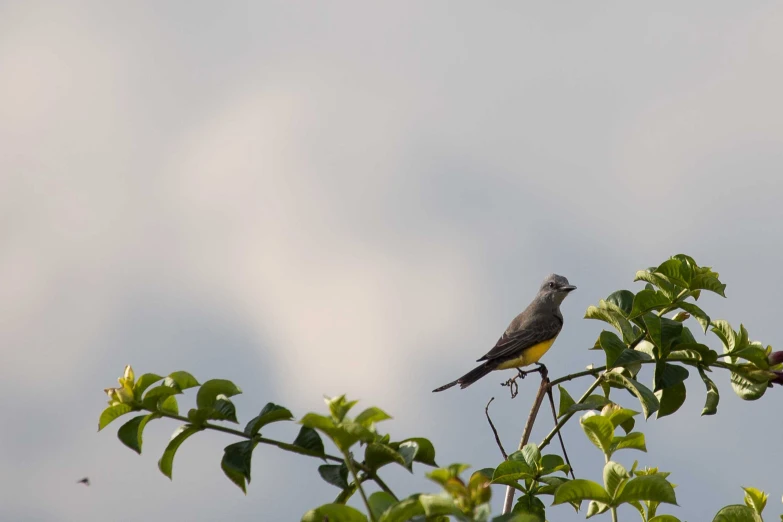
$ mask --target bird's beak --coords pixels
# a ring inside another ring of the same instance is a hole
[[[561,287],[561,290],[566,292],[570,292],[576,289],[577,287],[573,285],[563,285],[565,286]]]

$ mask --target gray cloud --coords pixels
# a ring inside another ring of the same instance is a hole
[[[150,425],[142,458],[122,448],[111,433],[93,433],[106,388],[129,362],[140,372],[191,369],[199,378],[232,377],[246,390],[236,401],[244,419],[269,400],[289,405],[299,414],[321,408],[321,393],[346,393],[391,411],[393,436],[429,435],[439,448],[439,463],[468,459],[477,468],[496,464],[499,456],[483,420],[483,405],[494,394],[493,413],[507,448],[515,445],[536,383],[524,382],[520,398],[510,403],[492,377],[461,393],[431,395],[430,389],[461,374],[489,347],[548,272],[564,273],[580,288],[565,303],[566,328],[546,361],[554,375],[597,361],[587,350],[601,327],[579,319],[584,308],[630,281],[635,270],[683,250],[716,267],[729,284],[728,299],[707,301],[713,315],[747,323],[753,337],[775,344],[781,232],[781,30],[783,10],[772,1],[749,6],[727,2],[647,9],[625,3],[519,6],[457,4],[305,6],[274,2],[220,6],[197,2],[61,5],[54,3],[0,4],[0,131],[2,322],[0,359],[8,392],[0,399],[12,422],[0,435],[1,486],[8,494],[0,519],[123,520],[119,504],[144,498],[160,513],[214,521],[225,508],[235,520],[256,520],[264,503],[277,498],[268,519],[295,520],[303,511],[289,487],[307,477],[314,503],[329,501],[335,493],[316,478],[313,463],[268,452],[258,454],[247,499],[220,475],[217,464],[225,437],[189,441],[178,458],[171,484],[154,465],[173,424]],[[780,421],[767,415],[774,395],[752,404],[735,399],[723,378],[721,416],[699,418],[704,391],[694,384],[684,411],[673,418],[643,424],[651,453],[639,461],[672,470],[682,492],[681,519],[702,519],[725,502],[740,501],[740,486],[753,484],[779,496],[770,461]],[[575,426],[565,434],[579,473],[597,470],[600,460]],[[756,426],[755,451],[741,462],[714,458],[752,436],[736,426]],[[89,489],[73,483],[87,473],[94,483]],[[402,486],[405,476],[392,474],[390,481]],[[543,419],[533,438],[549,429]],[[713,466],[696,474],[689,466]]]

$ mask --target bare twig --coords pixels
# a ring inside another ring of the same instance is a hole
[[[508,459],[507,453],[505,451],[499,438],[498,433],[490,417],[488,410],[491,403],[494,399],[494,397],[492,397],[487,404],[485,408],[485,414],[489,424],[494,434],[495,439],[500,451],[503,456],[504,460]]]
[[[554,419],[554,423],[557,424],[558,420],[552,391],[551,386],[547,378],[547,393],[549,400]],[[573,479],[575,479],[573,468],[568,457],[562,436],[560,431],[557,432],[558,436],[566,463],[569,467],[569,470]]]
[[[541,406],[545,394],[548,388],[548,373],[545,365],[539,364],[538,368],[525,373],[538,372],[541,374],[542,380],[533,405],[524,428],[522,437],[518,449],[521,450],[528,442],[538,412]],[[508,486],[507,487],[502,514],[510,513],[515,491],[514,487]]]

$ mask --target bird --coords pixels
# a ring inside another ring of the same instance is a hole
[[[568,283],[567,278],[556,274],[550,274],[544,280],[536,296],[523,312],[513,319],[503,334],[492,349],[477,361],[483,363],[458,379],[433,390],[433,392],[441,392],[458,384],[463,389],[495,370],[516,369],[536,363],[551,347],[563,327],[563,317],[560,310],[560,305],[568,294],[577,287]]]
[[[77,481],[77,484],[83,484],[86,486],[90,486],[90,479],[87,477],[85,477]]]

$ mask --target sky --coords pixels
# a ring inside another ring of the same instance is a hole
[[[199,379],[232,378],[245,392],[234,399],[241,421],[248,421],[269,401],[288,406],[298,418],[310,411],[324,412],[323,396],[343,394],[386,410],[395,418],[381,426],[398,439],[421,435],[434,441],[438,463],[468,462],[476,469],[499,464],[501,457],[483,415],[487,400],[506,449],[516,446],[538,383],[528,378],[513,401],[494,374],[465,390],[430,391],[469,370],[529,301],[547,273],[564,274],[577,288],[562,305],[566,327],[544,360],[554,377],[601,362],[600,353],[588,351],[604,325],[582,319],[585,309],[618,288],[640,289],[633,273],[683,251],[721,273],[728,299],[707,295],[699,302],[714,317],[745,324],[752,338],[779,348],[779,293],[783,285],[783,181],[783,6],[778,2],[548,2],[76,2],[0,1],[0,322],[0,405],[6,417],[0,436],[0,519],[20,522],[138,520],[142,515],[203,521],[298,520],[307,509],[332,500],[338,491],[320,480],[313,460],[263,447],[254,453],[252,482],[245,497],[219,470],[222,447],[236,440],[225,434],[201,433],[186,442],[177,454],[172,482],[155,465],[177,423],[163,419],[148,425],[141,457],[121,445],[114,435],[119,422],[96,434],[105,394],[128,363],[139,373],[188,370]],[[769,517],[783,512],[779,474],[782,388],[745,403],[732,394],[727,375],[715,375],[722,398],[717,417],[699,417],[706,393],[699,379],[689,381],[688,401],[675,416],[636,424],[646,434],[649,453],[617,454],[623,465],[638,462],[672,472],[680,506],[666,510],[684,520],[709,520],[721,505],[742,502],[744,485],[769,492]],[[603,458],[572,422],[563,432],[577,475],[600,481]],[[412,481],[401,468],[383,471],[398,492],[437,491],[417,465]],[[550,520],[581,521],[585,515],[563,507],[550,510]],[[296,425],[276,425],[266,435],[291,441]],[[537,441],[552,427],[545,415],[532,432]],[[589,383],[574,380],[566,389],[579,396]],[[504,490],[496,488],[492,503],[497,514]],[[712,333],[704,341],[719,349]],[[89,475],[89,488],[75,483]]]

